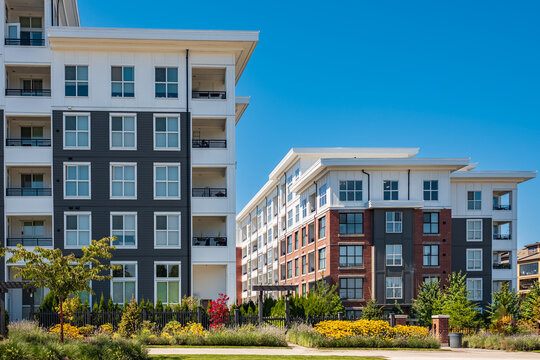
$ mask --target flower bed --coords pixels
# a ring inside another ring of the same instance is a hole
[[[486,333],[479,333],[477,334],[463,336],[463,347],[512,351],[527,351],[540,350],[540,335],[526,334],[506,336]]]
[[[386,339],[392,339],[397,337],[406,338],[416,337],[419,338],[424,338],[428,337],[428,329],[423,327],[415,326],[410,326],[396,325],[395,327],[391,327],[388,322],[379,320],[338,321],[323,321],[316,324],[314,330],[328,338],[340,339],[340,338],[356,336],[365,336],[372,337],[376,336],[385,338]]]

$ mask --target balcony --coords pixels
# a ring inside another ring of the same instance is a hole
[[[227,195],[227,189],[225,188],[192,188],[192,196],[195,197],[226,197]]]
[[[199,167],[194,167],[192,170],[192,180],[193,184],[192,193],[192,197],[216,197],[221,198],[227,196],[227,190],[226,167],[211,167],[207,168]]]
[[[6,85],[5,96],[12,96],[37,97],[51,97],[50,85],[51,86],[50,66],[30,66],[6,65]]]
[[[10,46],[45,46],[44,33],[44,4],[43,0],[27,0],[23,1],[17,0],[5,0],[6,14],[6,30],[5,45]]]
[[[225,82],[226,68],[217,68],[195,67],[192,70],[192,99],[215,100],[222,100],[227,98],[226,93],[226,84]]]
[[[26,247],[53,247],[52,230],[52,216],[7,216],[7,232],[6,245],[9,247],[14,247],[20,244]]]
[[[50,147],[51,145],[51,139],[29,138],[23,138],[17,139],[9,138],[7,139],[6,140],[6,146],[20,146],[27,147],[25,146],[44,147]]]
[[[6,96],[43,96],[50,97],[51,95],[51,89],[45,89],[39,88],[39,86],[36,87],[38,88],[15,88],[17,89],[11,88],[6,88],[5,93]]]
[[[38,117],[40,116],[6,116],[7,129],[6,138],[6,163],[9,164],[18,160],[22,163],[40,163],[45,162],[50,165],[51,155],[51,125],[50,116]]]
[[[227,140],[209,139],[195,139],[193,140],[192,141],[192,147],[195,148],[215,148],[222,149],[227,147]]]
[[[493,239],[496,240],[510,240],[512,239],[511,234],[511,221],[493,221]]]
[[[507,210],[505,211],[511,210],[512,197],[511,196],[512,192],[509,190],[507,191],[493,191],[493,210]]]
[[[538,282],[538,279],[532,278],[528,278],[530,279],[519,279],[519,291],[528,291],[532,289],[535,285],[536,282]]]
[[[52,196],[52,189],[50,188],[7,188],[6,191],[6,196]]]
[[[226,216],[193,216],[193,234],[192,245],[196,247],[220,247],[227,246],[227,241]]]
[[[511,269],[511,252],[509,251],[493,251],[493,269]]]
[[[230,156],[231,156],[227,150],[228,145],[226,131],[226,119],[212,118],[193,118],[192,123],[192,132],[193,164],[209,164],[226,163],[230,162]]]

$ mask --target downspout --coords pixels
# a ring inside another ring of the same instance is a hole
[[[188,92],[189,88],[188,68],[189,58],[189,51],[190,50],[186,49],[186,122],[188,145],[186,148],[189,170],[190,175],[187,179],[187,188],[189,192],[189,196],[187,197],[189,213],[191,214],[191,221],[187,221],[188,225],[189,242],[187,258],[188,258],[189,270],[187,278],[188,278],[188,287],[187,285],[188,292],[191,296],[192,278],[192,258],[191,254],[192,248],[192,241],[193,237],[192,230],[192,222],[193,220],[191,204],[192,202],[192,188],[191,179],[192,175],[191,156],[191,139],[192,135],[191,130],[191,120],[189,110],[189,96]]]
[[[370,200],[370,174],[364,171],[364,169],[360,170],[366,175],[367,175],[368,181],[368,190],[367,193],[368,191],[367,197],[369,202]]]
[[[319,230],[317,225],[318,203],[318,186],[316,182],[314,182],[315,188],[315,205],[314,226],[314,233],[315,231],[314,238],[314,260],[315,262],[314,266],[316,269],[317,261],[317,239],[319,235]],[[317,283],[317,272],[315,269],[315,287]],[[309,275],[309,252],[308,255],[308,273]],[[309,283],[308,282],[308,287],[309,287]]]
[[[408,173],[408,200],[410,200],[410,172],[411,172],[409,168]]]

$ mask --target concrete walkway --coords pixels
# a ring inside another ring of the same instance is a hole
[[[471,349],[457,349],[450,351],[434,351],[394,350],[323,350],[307,348],[295,345],[290,345],[291,349],[278,348],[276,349],[268,348],[184,348],[180,347],[176,348],[172,347],[164,348],[149,348],[150,355],[189,355],[196,354],[219,355],[299,355],[322,356],[326,355],[349,356],[370,356],[379,357],[392,360],[425,360],[429,359],[454,360],[476,360],[517,359],[540,359],[540,353],[514,352],[508,352],[491,350]]]

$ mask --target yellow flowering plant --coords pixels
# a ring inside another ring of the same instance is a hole
[[[427,328],[416,326],[408,326],[398,325],[392,328],[387,321],[379,320],[368,320],[346,321],[338,321],[322,321],[315,325],[314,330],[328,338],[332,338],[336,339],[355,336],[376,337],[381,337],[388,340],[396,338],[411,338],[409,337],[425,338],[429,335]]]
[[[83,335],[80,334],[79,330],[80,329],[75,326],[70,325],[72,324],[64,324],[63,329],[64,334],[67,338],[72,339],[82,339]],[[56,324],[49,329],[49,333],[53,334],[57,334],[60,335],[61,333],[61,326],[60,324]]]
[[[193,322],[189,322],[184,326],[177,321],[171,321],[167,323],[163,329],[162,336],[167,338],[172,337],[176,335],[191,335],[200,337],[205,336],[207,332],[206,332],[201,324]]]

